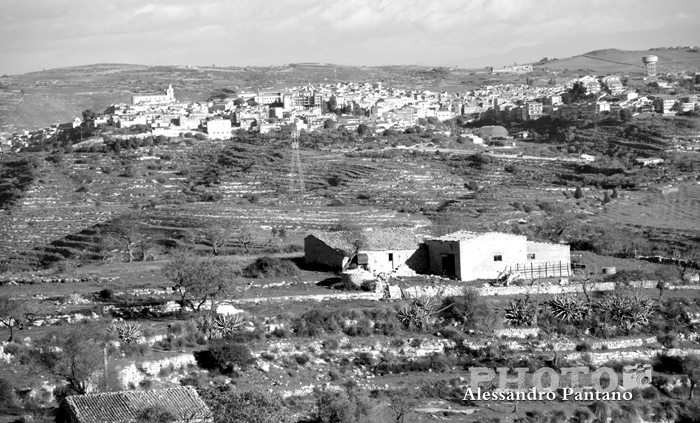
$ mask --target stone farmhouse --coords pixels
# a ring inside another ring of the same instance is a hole
[[[322,232],[309,235],[305,238],[305,261],[309,264],[315,264],[337,270],[362,268],[373,273],[388,273],[404,264],[418,273],[428,273],[454,277],[462,281],[481,279],[494,279],[505,273],[517,273],[526,278],[562,277],[571,275],[570,249],[568,245],[552,244],[528,241],[525,236],[493,232],[481,233],[461,231],[439,237],[427,238],[421,242],[410,229],[378,229],[359,233],[347,232]]]
[[[128,391],[69,396],[64,399],[60,405],[56,420],[59,423],[122,423],[133,422],[142,410],[149,407],[155,406],[165,409],[177,417],[176,423],[209,423],[213,422],[212,414],[204,402],[199,396],[194,387],[188,386],[182,387],[141,391]]]
[[[376,229],[369,231],[358,231],[319,232],[308,235],[304,240],[305,252],[305,260],[307,264],[313,264],[336,270],[347,268],[361,268],[374,273],[388,273],[402,265],[406,265],[416,271],[425,271],[425,252],[420,247],[419,240],[411,229],[391,228],[393,229]]]
[[[504,272],[516,272],[527,278],[557,277],[570,275],[570,247],[566,245],[542,243],[529,241],[524,236],[493,232],[483,233],[461,231],[426,240],[430,273],[453,276],[462,281],[469,281],[477,279],[494,279]]]

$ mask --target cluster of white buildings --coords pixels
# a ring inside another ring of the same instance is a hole
[[[618,116],[622,110],[629,109],[634,114],[647,112],[668,115],[699,109],[700,103],[697,95],[685,96],[662,94],[641,96],[635,91],[625,87],[618,76],[599,77],[590,75],[568,81],[564,85],[534,88],[523,85],[508,85],[489,87],[473,92],[475,99],[474,103],[481,106],[490,105],[488,109],[498,123],[532,120],[547,115],[557,118],[570,120],[583,119],[593,119],[602,114],[607,113]]]
[[[641,96],[623,85],[618,76],[585,76],[557,85],[539,87],[522,84],[487,85],[471,91],[454,93],[383,87],[381,83],[365,83],[343,82],[295,87],[273,92],[241,92],[226,98],[197,102],[177,101],[172,85],[163,93],[133,95],[131,104],[113,104],[104,113],[85,123],[79,118],[66,124],[56,125],[30,133],[26,131],[0,137],[0,153],[32,145],[37,139],[48,140],[57,133],[86,125],[110,124],[129,132],[147,132],[152,135],[177,136],[187,132],[198,131],[206,133],[210,139],[229,139],[236,129],[266,133],[287,131],[294,127],[300,130],[312,131],[342,125],[347,131],[356,131],[362,123],[367,126],[370,135],[390,129],[403,130],[421,123],[444,121],[461,115],[477,119],[491,114],[497,124],[531,120],[547,115],[562,119],[594,119],[602,113],[618,114],[624,109],[640,112],[670,114],[698,109],[700,102],[697,95],[683,97],[667,95]],[[503,71],[523,72],[523,67]]]

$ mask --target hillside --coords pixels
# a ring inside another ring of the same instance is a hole
[[[600,74],[613,73],[644,73],[642,57],[648,55],[658,55],[657,72],[662,73],[674,73],[686,71],[700,71],[700,54],[697,50],[661,48],[643,51],[628,51],[616,49],[610,49],[596,50],[568,58],[548,62],[544,64],[534,65],[538,69],[563,70],[585,70]]]

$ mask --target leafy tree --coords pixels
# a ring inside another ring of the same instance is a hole
[[[140,226],[137,215],[132,213],[120,217],[112,221],[109,230],[116,238],[122,241],[128,253],[128,262],[132,262],[134,259],[134,254],[138,244],[141,239]]]
[[[369,131],[369,127],[366,124],[362,123],[358,125],[357,130],[358,135],[362,136],[366,135]]]
[[[97,115],[97,113],[91,109],[87,109],[83,111],[82,112],[83,120],[85,121],[90,120],[94,120]]]
[[[620,121],[625,122],[626,122],[630,121],[633,115],[633,112],[629,109],[625,108],[620,110]]]
[[[6,296],[0,296],[0,324],[8,328],[10,332],[10,336],[7,342],[12,342],[14,339],[15,331],[24,329],[24,323],[34,315],[34,306],[26,301],[12,299]]]
[[[172,281],[181,298],[181,305],[183,309],[187,304],[198,312],[208,302],[210,302],[210,313],[215,314],[219,303],[225,298],[229,298],[235,294],[237,284],[236,282],[241,272],[240,266],[221,260],[210,258],[198,258],[190,256],[186,253],[179,252],[171,260],[163,266],[162,270],[166,277]]]

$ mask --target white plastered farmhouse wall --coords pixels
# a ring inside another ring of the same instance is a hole
[[[491,279],[496,277],[511,264],[522,263],[527,261],[526,237],[514,235],[497,233],[488,233],[475,238],[460,241],[460,271],[459,279],[465,281],[479,279]],[[495,260],[495,256],[501,256],[500,262]]]
[[[564,263],[568,266],[570,262],[570,246],[561,244],[552,244],[528,241],[527,244],[527,250],[528,254],[534,254],[534,259],[527,261],[532,261],[536,263]]]
[[[358,253],[367,254],[368,258],[368,266],[370,271],[377,273],[387,273],[404,264],[416,253],[416,249],[412,250],[396,250],[374,251],[360,251]],[[392,254],[392,261],[389,260],[389,255]]]

